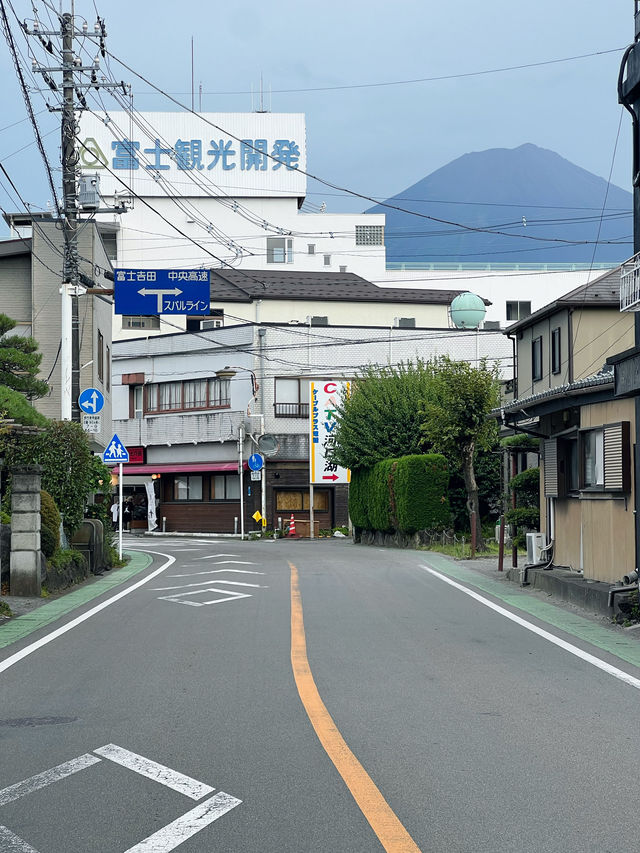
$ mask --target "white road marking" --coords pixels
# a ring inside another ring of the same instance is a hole
[[[101,759],[88,753],[72,760],[56,766],[20,782],[0,790],[0,807],[7,804],[56,782],[95,764],[100,763]]]
[[[143,776],[166,786],[194,800],[199,800],[216,789],[142,756],[112,744],[108,744],[104,746],[94,750],[95,753]]]
[[[22,839],[15,835],[5,826],[0,825],[0,850],[4,853],[39,853],[35,849]]]
[[[166,576],[169,578],[189,577],[207,575],[218,573],[236,573],[256,575],[263,575],[266,573],[253,570],[225,569],[217,569],[215,570],[210,570],[191,573],[186,573]],[[183,567],[189,567],[188,565]]]
[[[211,580],[206,580],[208,581],[183,584],[159,588],[153,588],[153,591],[167,591],[186,588],[206,586],[211,583]],[[269,588],[258,584],[220,579],[216,579],[215,582],[238,586],[257,588]]]
[[[198,607],[220,603],[224,603],[236,599],[252,596],[249,594],[219,589],[212,587],[211,588],[196,590],[190,592],[180,593],[170,596],[159,597],[158,600],[166,600],[171,602],[184,604]],[[203,594],[203,593],[213,592],[222,594],[222,598],[215,599],[201,602],[181,600],[186,597]]]
[[[560,638],[498,605],[459,583],[431,568],[423,565],[422,568],[431,574],[519,625],[590,664],[635,688],[640,690],[640,679],[636,678],[601,659]]]
[[[212,797],[129,849],[124,853],[168,853],[212,823],[223,815],[242,803],[242,801],[222,791]]]
[[[159,568],[141,580],[128,587],[57,629],[0,662],[0,674],[13,665],[55,639],[74,628],[91,617],[150,581],[176,561],[174,556],[158,552],[153,552],[167,558],[166,562]],[[133,551],[142,549],[129,549]]]
[[[233,557],[238,556],[235,554],[213,554],[209,555],[195,559],[199,560],[208,559],[213,559],[223,557]],[[243,564],[254,564],[250,562],[239,561],[235,561],[223,561],[226,562],[239,562]]]

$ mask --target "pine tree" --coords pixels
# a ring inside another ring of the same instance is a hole
[[[42,354],[38,352],[38,345],[34,338],[7,334],[15,328],[16,322],[7,316],[0,313],[0,385],[21,393],[30,400],[44,396],[49,392],[49,387],[46,382],[37,378],[38,371],[42,358]]]

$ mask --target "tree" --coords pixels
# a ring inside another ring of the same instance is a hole
[[[423,437],[421,431],[422,420],[417,402],[427,397],[431,375],[430,366],[419,360],[416,364],[403,364],[387,367],[366,367],[352,384],[352,394],[343,399],[337,410],[338,423],[335,448],[331,460],[354,471],[372,468],[378,461],[422,452]]]
[[[488,419],[488,413],[499,404],[499,388],[497,368],[489,368],[484,360],[477,369],[466,362],[456,362],[445,356],[430,362],[430,378],[427,395],[421,405],[422,435],[431,448],[445,455],[450,461],[458,463],[462,471],[467,497],[467,505],[470,521],[474,512],[477,523],[477,545],[480,550],[484,549],[477,483],[474,462],[476,451],[490,449],[495,443],[497,435],[497,422]]]
[[[34,338],[15,335],[7,335],[17,326],[16,322],[4,314],[0,314],[0,386],[5,386],[23,394],[29,399],[40,398],[49,392],[49,386],[45,381],[37,379],[37,375],[42,358],[42,354],[38,352],[38,345]]]

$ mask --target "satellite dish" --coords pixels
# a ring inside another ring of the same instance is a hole
[[[257,438],[257,445],[260,452],[268,457],[275,455],[279,449],[279,443],[275,436],[271,434],[265,434]]]

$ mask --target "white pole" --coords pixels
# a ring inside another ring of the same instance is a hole
[[[119,464],[119,511],[118,515],[119,523],[119,559],[122,560],[123,523],[123,464],[121,461]]]
[[[310,483],[309,488],[310,512],[310,538],[314,539],[314,487],[313,483]]]
[[[240,518],[241,540],[244,540],[244,511],[243,480],[243,450],[244,426],[241,422],[238,429],[238,441],[239,463],[240,493]]]
[[[61,420],[72,420],[72,414],[72,301],[68,284],[63,283],[60,289],[61,299],[61,338],[60,361],[60,384]]]
[[[266,500],[266,456],[262,453],[263,463],[261,478],[261,516],[266,519],[267,515]],[[261,414],[261,435],[264,435],[264,414]]]

